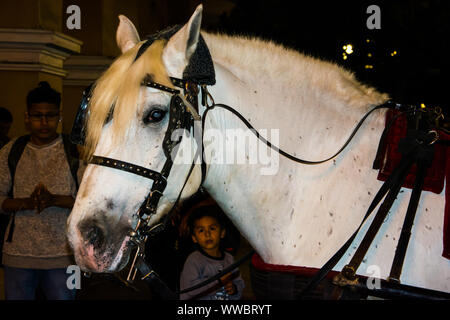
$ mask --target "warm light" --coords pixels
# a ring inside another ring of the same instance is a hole
[[[391,54],[391,56],[395,56],[397,53],[398,52],[394,50]]]
[[[373,69],[373,65],[365,65],[365,69]]]
[[[370,39],[366,39],[366,42],[369,43],[370,41]]]
[[[343,54],[343,60],[346,60],[347,58],[347,56],[344,52]]]
[[[370,53],[367,54],[368,57],[372,57],[372,54]]]
[[[422,109],[426,108],[425,104],[423,103],[421,103],[420,106]]]
[[[353,52],[353,46],[350,44],[345,45],[343,47],[344,51],[348,54],[352,54]]]

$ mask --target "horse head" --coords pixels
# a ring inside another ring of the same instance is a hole
[[[176,90],[171,78],[183,78],[183,73],[199,42],[202,11],[201,4],[193,14],[188,23],[169,36],[141,41],[133,23],[123,16],[119,16],[120,21],[116,36],[117,43],[122,53],[94,85],[89,105],[89,116],[85,123],[86,137],[85,143],[87,156],[91,161],[87,167],[71,214],[68,220],[68,238],[74,252],[76,262],[83,270],[97,272],[114,272],[123,268],[128,262],[131,249],[130,233],[135,229],[140,218],[139,211],[155,184],[155,179],[110,167],[99,165],[91,159],[107,158],[158,173],[167,170],[167,161],[169,157],[173,164],[169,170],[170,174],[164,179],[167,184],[155,210],[147,219],[149,227],[160,221],[173,206],[182,191],[181,199],[191,195],[200,187],[201,177],[201,169],[196,164],[191,172],[193,156],[186,161],[186,153],[181,161],[177,161],[180,152],[169,152],[163,147],[170,118],[170,109],[175,96],[184,97],[176,94]],[[186,147],[192,147],[195,143],[194,138],[185,138],[177,146],[178,151]],[[145,81],[149,81],[157,86],[145,85]],[[186,182],[185,188],[180,187]]]

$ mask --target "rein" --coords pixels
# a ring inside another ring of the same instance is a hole
[[[240,119],[255,135],[259,139],[272,149],[288,159],[301,164],[310,165],[316,165],[324,163],[329,161],[336,157],[346,148],[369,115],[376,110],[381,109],[400,109],[402,106],[391,101],[388,101],[385,103],[374,107],[365,114],[360,120],[355,127],[350,135],[340,149],[334,154],[328,158],[322,160],[316,161],[305,160],[294,156],[273,145],[271,142],[262,137],[259,133],[245,118],[245,117],[233,108],[227,105],[223,104],[214,104],[206,109],[202,117],[203,124],[207,114],[207,113],[215,108],[222,108],[232,113]]]

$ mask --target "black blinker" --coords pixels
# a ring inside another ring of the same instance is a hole
[[[89,104],[92,94],[94,83],[90,84],[83,92],[82,100],[81,100],[79,108],[76,115],[70,136],[70,139],[72,143],[80,145],[85,145],[86,124],[90,113],[89,108]]]

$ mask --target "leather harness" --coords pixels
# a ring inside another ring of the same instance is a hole
[[[433,109],[422,110],[413,106],[401,106],[402,114],[407,115],[408,127],[406,137],[399,141],[399,151],[402,157],[400,162],[378,191],[358,228],[346,242],[317,273],[310,281],[300,294],[299,299],[304,297],[317,286],[342,257],[353,241],[368,217],[384,198],[373,220],[351,260],[333,279],[333,283],[341,287],[362,287],[356,273],[372,242],[390,210],[400,190],[411,167],[415,164],[417,165],[417,174],[402,228],[387,283],[400,284],[400,277],[413,223],[420,198],[427,168],[431,166],[433,160],[435,143],[439,137],[436,130],[436,113],[439,118],[441,114]],[[397,118],[396,116],[385,129],[380,140],[379,151],[384,143],[389,130]],[[426,293],[430,298],[442,299],[442,297],[448,299],[450,295],[445,295],[428,289]],[[381,165],[381,158],[377,157],[374,162],[373,169],[379,169]],[[342,290],[336,290],[338,295],[342,295]]]

